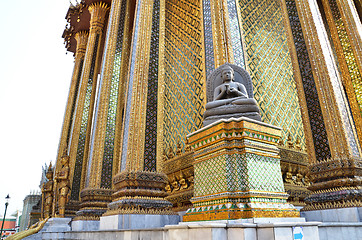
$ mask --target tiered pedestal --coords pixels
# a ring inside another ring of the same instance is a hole
[[[220,120],[189,135],[189,142],[195,153],[194,158],[195,181],[194,196],[191,200],[194,207],[186,211],[183,221],[227,220],[245,218],[276,217],[299,217],[299,213],[292,205],[287,203],[287,195],[284,191],[280,166],[279,152],[276,146],[281,134],[281,129],[277,127],[247,118],[243,117],[236,119]]]
[[[113,200],[108,206],[108,210],[100,219],[100,230],[136,229],[142,229],[163,227],[170,224],[176,224],[180,221],[180,217],[171,211],[172,204],[164,198],[168,195],[167,194],[164,189],[167,183],[167,176],[163,173],[140,171],[128,171],[126,170],[116,175],[113,179],[113,181],[116,191],[113,195]]]

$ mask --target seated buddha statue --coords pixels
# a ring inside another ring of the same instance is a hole
[[[204,114],[204,126],[208,125],[220,119],[227,119],[232,117],[237,118],[242,116],[251,118],[255,120],[261,121],[258,104],[253,97],[251,80],[249,74],[242,68],[226,63],[211,73],[208,79],[208,94],[212,93],[213,97],[208,96],[208,102],[205,106],[206,110]],[[235,81],[235,75],[233,67],[238,70],[239,81]],[[220,82],[221,77],[222,84],[218,85],[211,91],[212,86],[215,86],[215,82]],[[248,90],[242,82],[243,80],[248,85]]]

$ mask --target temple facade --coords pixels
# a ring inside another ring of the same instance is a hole
[[[288,201],[304,211],[362,207],[361,179],[362,175],[361,147],[362,137],[362,0],[111,0],[82,0],[71,6],[66,14],[68,24],[63,34],[67,51],[74,53],[74,66],[54,174],[64,171],[61,159],[65,156],[69,157],[68,189],[69,195],[64,214],[76,220],[97,220],[101,217],[122,214],[176,214],[185,211],[192,206],[190,200],[194,194],[194,148],[189,145],[187,135],[201,128],[207,99],[206,80],[210,73],[225,63],[230,63],[244,68],[251,76],[254,97],[259,106],[262,122],[282,128],[278,145],[284,188],[289,195]],[[53,216],[59,214],[56,202],[59,198],[54,196]]]

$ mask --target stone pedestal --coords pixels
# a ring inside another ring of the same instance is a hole
[[[70,223],[72,219],[70,218],[52,218],[48,220],[47,224],[49,224],[47,228],[43,233],[42,231],[42,238],[43,240],[60,239],[64,239],[65,232],[69,232],[71,230]]]
[[[194,165],[195,175],[194,196],[191,200],[194,207],[186,211],[183,221],[197,221],[262,217],[299,217],[299,213],[294,207],[286,201],[288,196],[284,191],[280,166],[279,152],[276,146],[281,134],[281,129],[277,127],[247,118],[243,117],[236,119],[220,120],[193,133],[188,136],[190,145],[194,151]]]
[[[47,223],[49,224],[46,230],[46,232],[64,232],[69,231],[71,230],[70,223],[72,219],[70,218],[50,218]]]
[[[130,171],[126,170],[116,175],[113,179],[113,181],[116,191],[113,195],[113,200],[108,206],[108,210],[100,219],[100,230],[121,229],[144,229],[162,227],[168,224],[176,224],[180,221],[180,217],[171,210],[172,204],[164,198],[168,195],[165,191],[165,187],[167,183],[167,176],[163,173],[140,171]]]

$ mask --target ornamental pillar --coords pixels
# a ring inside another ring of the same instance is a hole
[[[229,18],[228,5],[227,0],[218,0],[214,1],[210,1],[209,3],[211,10],[211,17],[214,45],[214,54],[215,68],[220,66],[227,62],[234,63],[234,58],[232,44],[232,39],[230,33],[230,25]]]
[[[347,94],[353,118],[356,124],[356,129],[358,137],[359,143],[362,144],[362,91],[362,86],[361,82],[362,78],[362,25],[355,9],[353,0],[322,0],[323,6],[321,13],[326,19],[325,25],[326,24],[330,34],[337,57],[338,62],[340,67],[342,84]]]
[[[113,177],[113,181],[115,192],[112,197],[112,201],[108,206],[107,212],[101,217],[100,224],[100,229],[109,229],[111,228],[104,219],[111,218],[121,222],[116,225],[122,228],[133,228],[125,223],[128,221],[132,224],[139,219],[147,215],[150,220],[144,224],[156,224],[158,227],[162,227],[160,222],[153,222],[161,219],[165,220],[163,222],[171,221],[178,222],[178,217],[171,212],[170,208],[172,204],[164,199],[167,195],[164,189],[167,182],[167,175],[156,171],[159,169],[156,162],[156,145],[149,146],[151,142],[157,139],[148,140],[148,130],[152,127],[154,128],[150,134],[157,134],[156,122],[146,121],[148,117],[149,111],[157,111],[157,97],[158,77],[158,47],[160,7],[160,1],[147,0],[145,1],[137,1],[135,8],[134,30],[130,55],[130,60],[129,73],[126,80],[128,84],[125,99],[125,106],[122,130],[120,153],[119,172]],[[123,216],[128,219],[123,221]],[[173,215],[170,219],[168,215]]]
[[[77,44],[75,56],[73,73],[66,108],[61,135],[60,143],[59,144],[57,157],[57,163],[61,163],[58,159],[60,159],[65,149],[68,151],[69,141],[71,133],[71,128],[74,118],[75,107],[78,94],[79,90],[80,79],[82,74],[82,69],[87,45],[88,35],[88,31],[81,31],[76,33],[75,37]]]
[[[310,168],[310,173],[312,184],[309,188],[313,192],[306,200],[307,206],[303,209],[308,219],[309,211],[318,211],[328,209],[361,207],[361,187],[360,179],[362,172],[360,167],[361,163],[361,150],[356,129],[359,123],[353,121],[348,102],[341,82],[341,78],[331,48],[318,6],[315,0],[296,0],[295,2],[304,36],[305,44],[307,50],[316,88],[318,99],[314,99],[321,107],[322,118],[324,121],[326,136],[321,140],[329,146],[324,150],[328,153],[324,159],[320,154],[312,164]],[[337,221],[335,218],[330,220]]]
[[[85,188],[81,191],[82,207],[78,214],[77,220],[97,220],[107,210],[107,204],[111,201],[112,187],[112,178],[118,166],[116,163],[118,159],[114,157],[119,151],[119,138],[120,130],[116,127],[122,124],[123,99],[129,56],[129,49],[131,38],[130,34],[133,21],[130,16],[133,8],[134,11],[134,1],[122,0],[117,0],[112,2],[109,20],[108,33],[106,40],[107,43],[104,52],[104,63],[101,70],[101,76],[99,86],[99,94],[98,103],[95,110],[94,131],[92,136],[87,173],[85,177]]]
[[[77,46],[76,48],[74,68],[68,98],[62,129],[60,141],[58,151],[56,169],[61,169],[61,163],[60,159],[64,152],[68,152],[69,150],[71,136],[71,132],[75,119],[76,112],[77,100],[80,90],[80,85],[85,55],[87,47],[88,31],[80,31],[75,34],[75,38],[77,42]],[[76,208],[78,198],[72,198],[67,207],[67,212],[74,215],[74,208]],[[70,174],[73,176],[74,167],[73,167]]]
[[[79,195],[81,190],[84,186],[87,162],[89,153],[89,146],[93,115],[97,82],[97,74],[98,76],[100,66],[102,53],[101,44],[104,33],[104,27],[107,15],[109,9],[108,5],[102,2],[98,2],[90,5],[88,9],[91,15],[89,35],[87,45],[87,49],[84,60],[79,95],[77,101],[75,120],[73,126],[72,137],[70,151],[70,165],[73,170],[70,176],[70,180],[72,184],[72,189],[70,197],[70,200],[75,201],[79,201]]]

